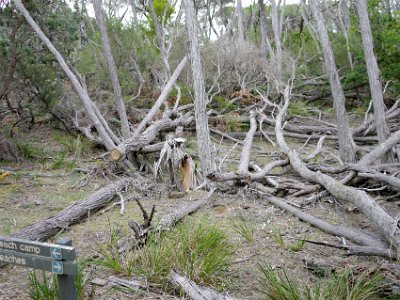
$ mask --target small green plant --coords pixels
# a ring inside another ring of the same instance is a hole
[[[92,260],[95,264],[103,267],[117,274],[123,274],[127,276],[131,276],[131,271],[130,261],[125,259],[124,255],[120,254],[118,250],[118,245],[119,241],[122,237],[120,233],[120,230],[118,226],[110,225],[110,236],[108,242],[105,244],[98,244],[98,251],[102,257],[99,259]]]
[[[41,279],[39,279],[37,274],[35,270],[29,273],[30,288],[29,291],[29,297],[34,300],[53,300],[58,299],[58,282],[57,275],[53,274],[48,278],[45,271],[41,271]],[[86,263],[79,261],[77,265],[78,267],[78,271],[75,278],[75,285],[78,299],[84,299],[84,289],[88,282],[90,282],[92,278],[92,274],[88,274],[88,276],[84,276],[84,270],[86,266]]]
[[[272,233],[272,239],[281,247],[291,252],[297,252],[301,250],[304,246],[305,242],[305,238],[302,240],[297,241],[293,243],[288,243],[283,240],[282,236],[279,231],[275,229]]]
[[[244,216],[240,216],[239,220],[232,220],[232,224],[234,231],[241,235],[248,243],[254,243],[255,237],[255,227],[254,223],[248,222],[242,217]]]
[[[168,276],[171,269],[174,269],[198,283],[216,285],[224,282],[223,275],[231,260],[233,255],[233,246],[229,243],[227,235],[214,224],[210,223],[209,219],[202,219],[199,221],[191,221],[180,224],[170,231],[161,233],[155,233],[151,234],[145,246],[141,249],[136,250],[127,255],[122,255],[118,253],[117,246],[117,238],[115,234],[115,230],[111,230],[111,235],[109,244],[99,249],[103,257],[101,260],[96,260],[97,264],[107,268],[117,273],[123,273],[129,277],[131,273],[145,277],[147,281],[161,286],[166,289],[172,288],[168,280]]]
[[[35,159],[42,158],[45,156],[45,151],[33,143],[29,142],[30,143],[24,143],[16,140],[15,144],[17,148],[18,152],[24,159],[31,160]]]
[[[358,300],[379,299],[378,294],[381,281],[381,277],[377,274],[369,274],[365,272],[359,275],[355,275],[349,270],[345,270],[340,273],[329,278],[325,284],[319,283],[313,288],[301,285],[288,277],[285,271],[279,272],[274,271],[270,265],[263,263],[259,263],[257,279],[259,284],[260,291],[266,295],[270,300],[320,300],[324,299],[328,300]]]
[[[36,300],[53,300],[57,299],[58,286],[57,285],[57,275],[52,275],[49,280],[46,275],[46,272],[42,271],[41,273],[42,275],[40,280],[35,270],[29,273],[30,286],[29,295],[30,298]]]
[[[92,143],[78,134],[78,135],[74,136],[66,135],[62,135],[58,133],[57,132],[54,136],[54,140],[58,143],[63,147],[63,151],[61,151],[67,155],[72,155],[77,159],[81,157],[82,153],[88,153],[92,145]]]
[[[73,161],[69,160],[66,156],[61,154],[62,155],[57,156],[54,161],[50,164],[49,168],[52,169],[62,169],[71,170],[77,167],[77,165],[75,161]]]
[[[305,102],[299,101],[294,101],[290,103],[288,108],[287,111],[288,118],[296,116],[308,116],[310,115],[310,111]]]

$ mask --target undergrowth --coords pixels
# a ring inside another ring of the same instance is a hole
[[[346,269],[338,274],[332,275],[325,284],[317,283],[315,287],[305,286],[289,278],[285,271],[282,272],[274,271],[270,265],[263,263],[258,263],[258,274],[257,278],[260,291],[267,296],[268,299],[275,300],[362,300],[382,299],[378,295],[381,282],[381,276],[377,274],[370,274],[365,272],[358,275],[354,275],[351,270]]]
[[[229,243],[227,235],[215,224],[211,223],[209,219],[202,219],[197,221],[190,220],[178,225],[169,232],[156,233],[152,233],[149,238],[145,247],[131,252],[127,255],[122,255],[118,253],[118,238],[114,230],[111,230],[111,237],[109,243],[104,247],[100,247],[101,259],[95,261],[96,263],[114,272],[127,276],[135,275],[146,278],[147,281],[153,284],[160,285],[163,289],[168,290],[172,289],[168,280],[169,273],[172,269],[194,281],[199,284],[211,285],[218,288],[225,285],[224,272],[232,260],[234,251],[233,246]]]

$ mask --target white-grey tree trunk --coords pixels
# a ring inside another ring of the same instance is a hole
[[[373,47],[373,43],[372,36],[368,14],[366,2],[365,0],[357,0],[357,9],[359,18],[364,54],[368,75],[371,94],[373,103],[375,123],[376,124],[378,139],[379,143],[384,143],[390,133],[385,117],[385,107],[383,97],[383,93],[379,69]]]
[[[276,78],[278,83],[282,85],[282,52],[281,39],[282,33],[281,22],[279,16],[279,8],[275,1],[276,0],[271,0],[271,12],[272,26],[274,35],[275,49],[275,54]]]
[[[328,73],[333,98],[333,102],[336,115],[337,126],[340,157],[343,162],[355,162],[355,155],[354,142],[349,128],[347,114],[345,106],[345,98],[333,54],[328,35],[324,22],[323,16],[319,6],[317,0],[309,0],[311,11],[316,23],[317,30],[322,48],[325,65]]]
[[[261,53],[264,64],[265,63],[267,62],[266,56],[267,58],[267,53],[269,53],[271,59],[275,58],[274,57],[274,54],[268,38],[267,25],[267,19],[266,15],[265,10],[264,0],[258,0],[258,4],[260,12],[260,20],[261,48]]]
[[[138,24],[138,18],[137,13],[136,2],[135,0],[131,0],[130,2],[132,11],[132,17],[133,23],[136,27]]]
[[[32,18],[20,0],[13,0],[17,8],[21,13],[33,29],[37,34],[40,39],[54,56],[69,79],[74,89],[78,95],[82,102],[89,118],[95,127],[99,135],[107,150],[112,150],[115,146],[113,141],[108,134],[105,128],[97,116],[93,108],[93,103],[89,96],[80,83],[76,76],[67,64],[62,56],[46,36],[41,29]]]
[[[339,21],[341,28],[342,26],[342,31],[345,38],[347,55],[351,70],[355,69],[354,68],[353,60],[351,51],[350,47],[349,34],[350,24],[349,11],[346,0],[340,0],[339,7],[338,6],[339,17]]]
[[[148,3],[150,11],[156,33],[157,45],[159,49],[160,53],[160,57],[162,61],[163,65],[163,69],[162,72],[163,72],[161,80],[162,80],[162,85],[164,86],[170,76],[171,70],[170,72],[170,67],[168,61],[167,53],[164,40],[165,36],[163,30],[164,21],[161,25],[157,17],[156,13],[154,9],[153,0],[148,0]]]
[[[102,47],[105,58],[107,62],[108,67],[114,91],[115,103],[116,107],[121,123],[121,128],[122,134],[125,139],[129,137],[131,133],[130,132],[128,119],[127,117],[125,105],[122,98],[122,94],[121,89],[118,78],[117,69],[113,57],[111,49],[110,43],[106,29],[103,13],[101,5],[101,0],[94,0],[93,3],[96,18],[99,28],[102,41]]]
[[[243,15],[243,11],[242,4],[241,0],[237,0],[237,9],[236,7],[237,13],[237,17],[238,35],[238,43],[241,45],[243,45],[245,37],[244,36],[244,32]]]
[[[198,38],[197,18],[195,12],[193,0],[185,0],[186,26],[188,37],[188,50],[191,63],[193,82],[194,87],[195,107],[196,133],[197,133],[198,147],[202,170],[204,174],[208,174],[216,170],[213,156],[212,145],[209,132],[208,119],[206,106],[207,102],[205,92],[203,71],[201,62],[200,49]]]

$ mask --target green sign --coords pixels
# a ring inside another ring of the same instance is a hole
[[[77,273],[76,255],[75,250],[71,245],[71,240],[67,239],[61,241],[57,244],[43,243],[19,239],[15,239],[4,237],[0,237],[0,262],[31,268],[38,269],[54,273],[58,275],[59,287],[59,300],[76,300],[76,291],[74,277]]]

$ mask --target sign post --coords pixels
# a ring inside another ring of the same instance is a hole
[[[17,265],[29,268],[39,269],[57,274],[59,290],[59,300],[76,300],[77,298],[75,284],[75,277],[77,273],[76,254],[70,239],[62,239],[56,244],[34,242],[27,240],[0,237],[0,262]]]

